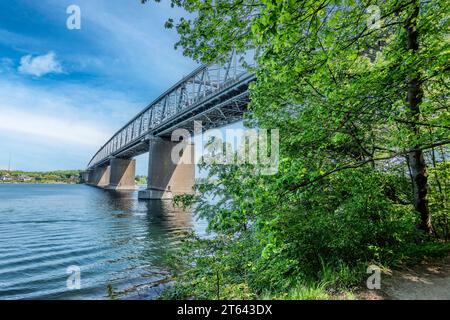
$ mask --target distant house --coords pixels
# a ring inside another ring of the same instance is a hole
[[[17,175],[17,180],[23,182],[27,182],[33,180],[31,177],[21,174]]]
[[[3,174],[5,175],[0,175],[0,181],[6,182],[4,181],[10,181],[12,180],[12,176],[8,174]]]

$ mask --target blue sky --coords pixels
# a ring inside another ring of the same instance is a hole
[[[196,67],[196,63],[183,55],[180,50],[173,50],[178,37],[175,31],[164,29],[164,23],[169,17],[176,18],[185,13],[170,7],[169,2],[141,4],[139,0],[39,0],[0,1],[0,169],[6,169],[11,155],[12,169],[32,170],[83,169],[92,155],[116,130],[161,93]],[[67,7],[74,4],[81,8],[81,30],[70,30],[66,27]],[[146,163],[144,155],[138,161],[138,174],[146,174]]]

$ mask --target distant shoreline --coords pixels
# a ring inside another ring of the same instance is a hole
[[[18,170],[0,170],[0,183],[29,184],[78,184],[82,182],[80,172],[80,170],[65,170],[45,172],[30,172]]]
[[[58,185],[74,185],[81,184],[83,183],[65,182],[58,182],[54,181],[50,182],[6,182],[0,181],[0,184],[9,184],[9,185],[14,184],[18,184],[37,185],[51,185],[49,184]]]

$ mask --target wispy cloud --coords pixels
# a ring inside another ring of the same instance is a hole
[[[57,60],[55,52],[50,52],[46,54],[39,56],[26,55],[21,58],[20,63],[18,70],[20,73],[32,75],[38,77],[48,74],[53,73],[62,73],[63,71],[61,64]]]
[[[0,73],[8,73],[12,70],[14,65],[14,61],[12,59],[8,58],[0,58]]]
[[[73,85],[56,85],[50,88],[27,84],[23,84],[17,81],[9,80],[0,80],[0,138],[5,133],[17,133],[34,140],[36,137],[45,138],[42,142],[48,144],[48,141],[53,141],[55,146],[61,147],[61,142],[87,147],[93,151],[105,142],[109,137],[124,121],[128,120],[129,114],[135,114],[141,107],[142,103],[134,102],[125,96],[106,90]]]
[[[27,50],[24,48],[34,47],[38,46],[46,41],[42,40],[40,41],[32,37],[21,34],[16,32],[12,32],[4,29],[0,25],[0,44],[6,45],[11,47],[17,50],[22,51]]]
[[[71,121],[67,119],[56,117],[44,116],[16,111],[0,107],[1,118],[0,125],[0,130],[5,130],[47,139],[52,139],[77,145],[90,146],[99,146],[105,141],[108,136],[106,132],[100,130],[92,123],[86,123]]]
[[[164,24],[167,18],[172,17],[176,19],[185,13],[178,9],[171,8],[170,4],[165,2],[157,3],[150,2],[143,6],[138,0],[125,4],[119,1],[97,0],[99,1],[78,0],[77,4],[81,9],[82,30],[67,31],[67,39],[75,39],[80,38],[83,42],[70,42],[70,50],[64,53],[64,61],[69,61],[74,69],[85,70],[82,65],[87,64],[90,70],[108,77],[113,85],[123,87],[133,83],[133,91],[139,86],[140,90],[151,91],[155,97],[195,68],[197,64],[182,54],[181,50],[174,50],[174,45],[178,38],[176,31],[165,29]],[[60,12],[65,12],[66,1],[45,0],[32,4],[42,13],[49,17],[58,16]],[[82,59],[78,59],[79,55],[83,55]],[[95,59],[100,55],[101,60]]]

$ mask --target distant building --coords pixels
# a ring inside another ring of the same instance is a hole
[[[17,180],[23,182],[27,182],[33,180],[31,177],[21,174],[17,175]]]
[[[4,181],[10,181],[12,180],[12,176],[8,174],[3,174],[5,175],[0,175],[0,181],[6,182]]]

